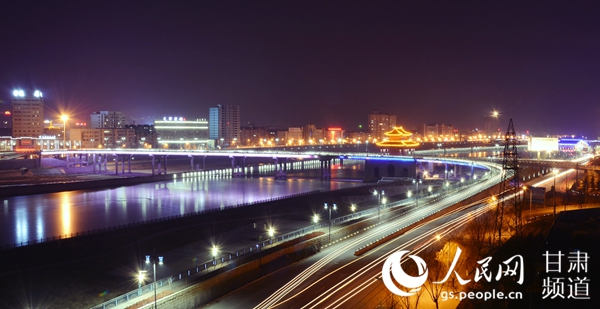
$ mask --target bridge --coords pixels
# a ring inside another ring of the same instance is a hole
[[[274,173],[275,178],[285,178],[289,169],[297,168],[305,170],[304,162],[318,161],[321,173],[321,179],[331,179],[332,164],[338,163],[343,164],[345,160],[359,160],[365,162],[365,181],[376,181],[384,177],[393,177],[426,178],[427,176],[441,178],[458,178],[463,177],[467,179],[475,177],[475,168],[486,168],[472,161],[453,158],[437,157],[428,156],[453,152],[473,152],[473,148],[457,148],[455,149],[438,149],[417,151],[415,155],[430,155],[426,156],[395,156],[356,152],[328,151],[305,151],[249,150],[222,151],[188,150],[132,149],[93,149],[71,150],[44,150],[39,153],[39,157],[48,156],[59,156],[65,158],[67,168],[84,167],[92,167],[90,173],[99,173],[112,171],[116,174],[132,172],[132,160],[137,159],[148,160],[151,166],[152,174],[167,174],[169,158],[177,157],[190,159],[190,171],[197,171],[206,170],[206,158],[228,158],[231,162],[231,177],[242,177],[257,172],[258,164],[273,160],[275,168]]]

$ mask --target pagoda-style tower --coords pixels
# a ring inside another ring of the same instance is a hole
[[[419,145],[419,143],[412,140],[412,133],[407,132],[401,127],[395,127],[391,131],[384,133],[386,137],[384,140],[376,143],[377,146],[388,149],[390,154],[402,154],[404,149],[410,149],[415,147]]]

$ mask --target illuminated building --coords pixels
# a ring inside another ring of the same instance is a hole
[[[288,130],[287,136],[286,138],[287,140],[292,142],[292,144],[298,144],[298,141],[303,140],[303,128],[299,127],[290,127]]]
[[[103,129],[83,128],[72,128],[67,130],[67,147],[72,149],[78,147],[86,149],[97,148],[101,146],[107,148],[114,148],[113,145],[114,141],[115,140],[111,139],[111,147],[108,147],[108,145],[103,144]],[[106,130],[109,132],[111,130]]]
[[[105,129],[105,128],[114,129],[121,128],[125,128],[126,124],[126,119],[125,115],[118,111],[101,111],[99,112],[95,112],[90,115],[90,128]]]
[[[147,124],[142,125],[128,125],[127,128],[135,130],[135,141],[138,148],[153,148],[157,147],[157,137],[156,132],[153,125]]]
[[[384,140],[376,143],[378,147],[386,149],[392,154],[397,154],[401,153],[401,149],[413,148],[418,146],[420,144],[412,140],[412,133],[406,131],[401,127],[394,127],[391,131],[385,132],[385,136]]]
[[[12,137],[29,137],[36,138],[44,134],[44,104],[42,92],[35,90],[36,91],[18,89],[13,91],[12,106]]]
[[[340,128],[335,127],[331,128],[328,128],[327,130],[327,134],[326,138],[328,139],[330,143],[336,143],[340,140],[344,138],[344,131]]]
[[[565,157],[577,157],[588,153],[590,149],[588,142],[582,139],[560,139],[558,142],[558,148],[561,155]]]
[[[240,131],[241,141],[242,146],[259,146],[263,140],[271,139],[269,128],[263,126],[259,126],[252,124],[248,125],[242,126]],[[210,120],[209,125],[210,127]]]
[[[120,148],[137,148],[135,130],[126,128],[116,129],[103,129],[83,128],[75,128],[67,129],[66,143],[68,148],[73,149],[81,148],[85,149],[98,148],[109,148],[113,149]]]
[[[446,125],[442,123],[435,123],[433,124],[423,124],[423,128],[422,135],[423,140],[435,141],[439,140],[443,141],[444,140],[452,140],[454,137],[454,129],[453,125]]]
[[[156,131],[158,147],[162,148],[179,149],[205,149],[214,147],[214,142],[209,139],[209,125],[207,119],[198,119],[194,121],[188,121],[181,117],[164,117],[163,120],[154,120],[154,130]]]
[[[239,106],[229,105],[220,105],[209,109],[209,125],[210,129],[209,136],[211,139],[216,140],[220,147],[235,147],[236,142],[241,139],[240,132],[240,110]]]
[[[368,120],[369,132],[371,133],[371,137],[380,140],[385,137],[385,133],[393,129],[396,125],[396,115],[392,115],[387,113],[379,113],[375,111],[368,115],[369,119]]]
[[[303,130],[303,138],[309,145],[311,142],[315,143],[315,141],[318,141],[324,138],[323,133],[324,129],[318,129],[314,124],[310,124],[306,126],[305,126]]]

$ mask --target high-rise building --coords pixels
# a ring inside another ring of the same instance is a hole
[[[42,92],[38,90],[23,90],[19,89],[13,91],[12,108],[12,137],[32,137],[36,138],[44,134],[44,104]]]
[[[239,106],[229,105],[219,105],[215,108],[209,108],[209,125],[210,131],[209,135],[211,139],[215,137],[219,146],[224,147],[234,146],[240,139],[240,110]],[[215,121],[217,124],[215,127]]]
[[[209,109],[209,138],[213,140],[215,140],[219,139],[219,107],[212,107],[210,108]]]
[[[90,115],[90,128],[107,129],[118,129],[126,127],[126,119],[125,115],[118,111],[101,111],[99,112],[95,112]]]
[[[396,125],[396,115],[392,115],[387,113],[381,113],[374,111],[369,115],[368,124],[370,133],[372,138],[376,138],[381,141],[385,137],[384,133],[389,131],[393,129]]]

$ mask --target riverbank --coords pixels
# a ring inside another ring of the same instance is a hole
[[[1,307],[15,307],[22,306],[48,308],[88,308],[95,304],[132,290],[137,286],[135,275],[139,266],[143,264],[143,257],[153,252],[160,254],[180,248],[185,254],[198,257],[197,262],[202,262],[209,252],[211,244],[219,243],[222,247],[234,240],[228,233],[244,226],[252,226],[255,222],[259,226],[256,235],[240,234],[235,237],[256,243],[264,222],[276,225],[298,222],[308,225],[313,214],[321,209],[324,202],[335,203],[339,205],[338,215],[344,215],[351,211],[347,204],[343,202],[349,196],[372,196],[369,191],[370,186],[365,186],[292,198],[242,207],[137,226],[132,226],[121,230],[81,237],[76,237],[48,243],[0,251],[3,262],[0,266],[0,277],[2,296],[0,300]],[[175,273],[182,270],[174,266],[175,262],[172,258],[166,258],[165,266],[161,269]],[[195,263],[184,258],[184,263]]]

